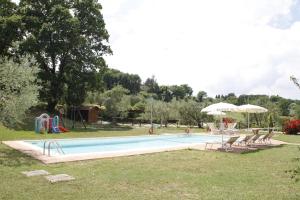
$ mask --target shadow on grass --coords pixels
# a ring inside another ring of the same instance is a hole
[[[252,151],[241,152],[243,153],[241,154],[247,154],[255,152],[259,152],[263,150],[271,149],[280,148],[284,147],[284,145],[255,145],[253,146],[254,150]]]
[[[35,164],[37,161],[31,157],[16,150],[8,148],[4,148],[0,146],[0,166],[13,167],[28,166]]]
[[[281,148],[284,146],[282,145],[262,145],[258,144],[260,145],[256,145],[245,147],[232,147],[232,150],[226,151],[225,149],[221,148],[217,149],[216,151],[229,153],[244,154],[249,154],[259,152],[263,150],[271,149],[276,148]]]

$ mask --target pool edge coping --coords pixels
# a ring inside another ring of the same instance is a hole
[[[49,164],[67,162],[77,161],[90,160],[104,158],[109,158],[127,156],[140,155],[154,153],[171,151],[189,149],[195,149],[199,150],[203,148],[204,151],[205,144],[183,144],[179,146],[173,147],[165,147],[146,149],[139,149],[127,151],[106,152],[82,153],[79,154],[61,155],[58,156],[56,155],[51,156],[43,155],[40,148],[34,146],[24,142],[25,141],[3,141],[4,144],[25,154],[31,156],[45,164]]]

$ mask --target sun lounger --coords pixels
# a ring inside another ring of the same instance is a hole
[[[213,134],[220,134],[220,130],[217,128],[216,128],[214,123],[207,123],[208,128],[210,129],[210,133]]]
[[[238,123],[228,123],[227,125],[227,129],[232,130],[239,130],[235,128],[237,124]]]
[[[264,135],[258,139],[258,142],[264,143],[263,142],[266,144],[268,141],[271,145],[271,139],[275,134],[273,131],[271,132],[267,133],[269,134]]]
[[[247,135],[242,139],[237,141],[237,144],[240,145],[244,144],[245,146],[249,143],[250,139],[255,135]]]
[[[255,144],[255,142],[259,140],[260,137],[262,137],[262,134],[255,134],[255,136],[254,134],[252,138],[251,136],[251,140],[250,138],[247,144],[251,146],[251,145]]]
[[[207,142],[205,146],[205,149],[207,149],[207,145],[211,145],[210,149],[212,149],[213,144],[221,144],[222,146],[223,149],[224,147],[225,151],[229,151],[227,150],[232,149],[232,145],[236,142],[239,137],[240,136],[233,136],[235,137],[231,137],[227,140],[220,143],[221,142]]]
[[[228,123],[227,126],[228,127],[224,130],[225,134],[230,134],[228,135],[235,134],[239,131],[239,130],[234,127],[238,124],[236,123]]]

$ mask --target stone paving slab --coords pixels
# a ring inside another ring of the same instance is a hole
[[[40,176],[49,175],[50,173],[44,170],[36,170],[32,171],[23,171],[22,174],[26,175],[28,177],[36,176]]]
[[[59,174],[55,175],[50,175],[45,177],[49,182],[53,183],[65,181],[75,180],[75,178],[69,175],[65,174]]]

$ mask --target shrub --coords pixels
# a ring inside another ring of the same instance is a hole
[[[38,91],[39,87],[37,85],[36,75],[38,71],[32,59],[24,58],[20,60],[20,63],[17,63],[10,59],[2,58],[0,60],[0,122],[4,125],[10,127],[14,127],[18,124],[23,122],[22,121],[25,117],[26,111],[37,103]]]
[[[300,120],[291,120],[287,122],[286,121],[284,128],[285,135],[286,134],[296,134],[300,132]]]

